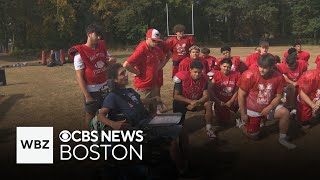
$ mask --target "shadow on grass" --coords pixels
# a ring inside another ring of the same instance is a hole
[[[9,95],[11,96],[4,100],[3,100],[1,104],[0,105],[1,109],[0,107],[0,120],[3,120],[5,116],[10,110],[10,109],[14,107],[15,105],[19,100],[31,97],[32,96],[27,96],[24,94],[12,94],[14,95]]]

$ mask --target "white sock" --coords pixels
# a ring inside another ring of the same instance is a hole
[[[286,138],[288,136],[286,134],[282,133],[280,133],[279,136],[279,138]]]
[[[206,124],[206,130],[208,130],[212,129],[212,125],[210,124]]]
[[[282,133],[280,133],[279,136],[279,143],[289,149],[295,149],[296,147],[296,145],[291,143],[287,140],[287,135]]]

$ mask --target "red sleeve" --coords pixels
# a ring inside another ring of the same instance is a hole
[[[207,60],[203,58],[201,58],[202,63],[203,65],[203,69],[206,71],[203,71],[207,74],[209,71],[209,66]]]
[[[179,78],[181,81],[185,80],[186,74],[186,72],[184,71],[182,71],[175,74],[175,76]]]
[[[234,64],[236,67],[240,67],[241,61],[239,56],[234,56]]]
[[[302,72],[303,72],[307,71],[308,65],[309,64],[305,61],[301,61],[302,67]]]
[[[214,73],[213,78],[215,82],[219,82],[217,81],[221,80],[221,73],[220,75],[221,71],[217,70],[211,70],[213,71],[210,71]]]
[[[285,66],[284,68],[285,64],[281,63],[282,64],[277,64],[276,67],[279,73],[280,72],[282,74],[286,74],[285,70]]]
[[[238,82],[240,81],[241,77],[241,76],[240,72],[236,72],[236,76],[235,81],[237,82],[235,82],[238,87]]]
[[[288,55],[288,51],[285,51],[284,56],[284,58],[285,60]]]
[[[173,45],[172,38],[168,38],[165,43],[168,49],[168,50],[172,52],[173,50]]]
[[[191,46],[194,45],[195,41],[194,36],[189,36],[188,39]]]
[[[248,70],[246,71],[242,74],[240,79],[238,83],[238,87],[242,89],[243,91],[248,92],[249,92],[249,90],[253,88],[254,83],[255,79],[254,74],[251,70]]]
[[[220,63],[222,59],[223,58],[217,58],[215,62],[215,66],[214,69],[216,70],[220,70]]]
[[[315,62],[317,65],[320,61],[320,55],[318,55],[315,60]]]
[[[314,70],[308,70],[310,71],[306,71],[300,78],[298,82],[299,88],[300,89],[301,89],[307,94],[308,94],[313,91],[313,88],[314,90],[316,85],[318,78],[314,77],[315,75],[313,74],[319,74],[315,72],[318,72]]]
[[[305,54],[305,59],[307,62],[310,58],[310,53],[306,52],[305,51],[306,56]]]
[[[248,55],[250,56],[247,56],[245,61],[244,62],[244,63],[247,67],[248,68],[251,66],[252,62],[251,63],[252,59],[252,55]]]
[[[128,58],[127,62],[132,65],[135,66],[140,64],[141,62],[142,64],[143,57],[142,59],[143,54],[143,50],[138,47],[137,47],[133,54]]]
[[[286,62],[286,57],[283,58],[281,63],[285,64]]]
[[[209,79],[209,76],[205,73],[202,73],[202,74],[206,81],[210,80]]]
[[[185,71],[189,71],[189,67],[190,69],[189,65],[190,66],[187,62],[188,59],[187,58],[183,59],[180,63],[178,68],[178,72]]]
[[[81,45],[77,45],[72,47],[68,50],[68,54],[74,57],[77,52],[78,52],[81,47]]]

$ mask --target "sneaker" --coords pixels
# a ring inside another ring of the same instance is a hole
[[[243,121],[239,118],[237,119],[236,120],[236,127],[240,128],[244,125]]]
[[[296,109],[292,109],[290,112],[290,115],[296,115],[297,112]]]
[[[301,128],[304,130],[310,129],[311,127],[311,126],[310,122],[306,121],[308,122],[305,122],[301,124]]]
[[[208,129],[207,131],[207,135],[209,139],[213,140],[217,137],[212,129]]]
[[[303,125],[301,126],[302,130],[306,130],[311,128],[311,125],[309,124],[307,125]]]
[[[291,150],[296,148],[296,145],[291,143],[285,138],[279,138],[279,143],[284,146],[290,150]]]

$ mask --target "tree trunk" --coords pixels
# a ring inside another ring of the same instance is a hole
[[[4,32],[4,53],[8,53],[8,41],[9,43],[8,39],[7,34],[8,33]]]
[[[317,45],[317,30],[314,30],[314,45]]]
[[[13,52],[15,45],[15,34],[13,31],[12,36],[12,41],[11,50],[9,51]]]

